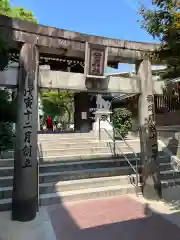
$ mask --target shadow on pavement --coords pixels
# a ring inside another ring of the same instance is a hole
[[[167,240],[171,239],[175,240],[179,240],[180,233],[180,229],[175,225],[173,225],[170,221],[166,220],[159,215],[153,212],[148,206],[149,205],[144,205],[144,209],[140,217],[136,216],[127,220],[122,220],[117,222],[106,224],[99,224],[97,219],[101,219],[101,222],[108,222],[108,211],[103,216],[103,212],[96,213],[96,211],[92,212],[89,215],[88,213],[89,219],[87,218],[86,211],[81,211],[75,215],[67,208],[64,205],[58,206],[57,205],[50,208],[49,212],[54,230],[56,234],[57,240],[108,240],[112,239],[113,240],[162,240],[160,239]],[[123,206],[120,206],[120,209],[115,211],[121,211]],[[125,212],[127,209],[124,209]]]

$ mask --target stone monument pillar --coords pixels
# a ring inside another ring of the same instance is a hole
[[[157,135],[155,121],[154,95],[153,94],[153,84],[151,70],[151,64],[149,60],[145,59],[146,60],[139,61],[136,65],[136,70],[140,80],[140,84],[141,94],[139,98],[138,108],[139,114],[139,127],[140,133],[141,155],[141,162],[143,167],[142,170],[142,177],[143,193],[144,197],[151,199],[158,199],[162,197],[161,189],[160,174],[158,158],[158,150]]]
[[[19,61],[20,65],[18,76],[18,84],[17,107],[16,139],[15,145],[14,166],[13,194],[12,197],[12,220],[20,221],[24,222],[33,220],[36,216],[38,200],[38,174],[37,151],[37,145],[38,103],[38,75],[39,55],[38,50],[36,46],[28,43],[25,43],[22,47],[20,53]]]

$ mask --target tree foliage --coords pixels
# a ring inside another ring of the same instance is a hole
[[[30,21],[36,23],[37,23],[37,20],[34,15],[32,11],[28,10],[26,10],[22,7],[12,7],[9,0],[0,0],[0,15],[4,15],[9,17],[12,18],[17,18],[23,20]]]
[[[119,133],[123,138],[127,136],[128,132],[131,130],[132,126],[132,114],[128,109],[124,108],[116,108],[114,109],[113,110],[112,119],[113,125],[116,131],[116,136],[118,137]]]
[[[142,28],[143,28],[151,35],[155,38],[157,38],[161,41],[161,45],[160,49],[158,49],[156,53],[156,57],[163,61],[167,64],[167,73],[163,76],[166,78],[172,78],[180,76],[180,11],[179,13],[180,7],[180,0],[152,0],[152,8],[150,9],[146,8],[142,3],[139,13],[141,17],[140,23]]]
[[[53,117],[57,116],[58,117],[62,119],[65,114],[67,114],[68,118],[67,116],[68,119],[66,119],[69,124],[71,120],[72,119],[74,94],[73,93],[63,92],[54,91],[50,91],[48,92],[43,92],[41,93],[41,97],[42,101],[43,109],[45,116],[49,115]]]
[[[0,155],[4,152],[9,149],[13,149],[14,138],[14,134],[12,128],[12,124],[5,122],[0,122]]]
[[[12,149],[13,147],[13,141],[14,135],[12,125],[15,121],[16,116],[15,109],[15,102],[12,102],[12,97],[11,93],[7,90],[0,90],[0,132],[0,154],[6,150],[8,149]]]
[[[34,23],[37,23],[37,21],[32,11],[28,10],[26,10],[22,7],[12,7],[9,0],[0,0],[0,15],[2,15],[7,16],[11,18],[15,18],[23,20],[30,21]],[[0,71],[3,71],[7,66],[10,59],[11,59],[10,48],[5,38],[4,37],[3,31],[1,28],[0,35]]]
[[[15,122],[16,114],[15,101],[12,101],[12,93],[10,91],[6,90],[4,90],[0,89],[0,114],[1,112],[0,117],[0,121],[7,122],[13,122],[11,123]]]

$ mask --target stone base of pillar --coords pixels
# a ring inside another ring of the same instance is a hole
[[[14,200],[12,203],[12,220],[23,222],[26,222],[34,220],[36,216],[37,208],[37,198],[35,197],[36,198],[20,201],[22,200]]]
[[[149,175],[149,179],[146,179],[146,183],[144,184],[142,189],[143,197],[150,200],[158,200],[162,199],[162,191],[160,182],[159,184],[157,184],[155,183],[153,177],[150,177]]]

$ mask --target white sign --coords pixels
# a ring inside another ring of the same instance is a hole
[[[81,118],[82,120],[86,120],[87,118],[87,112],[81,112]]]

